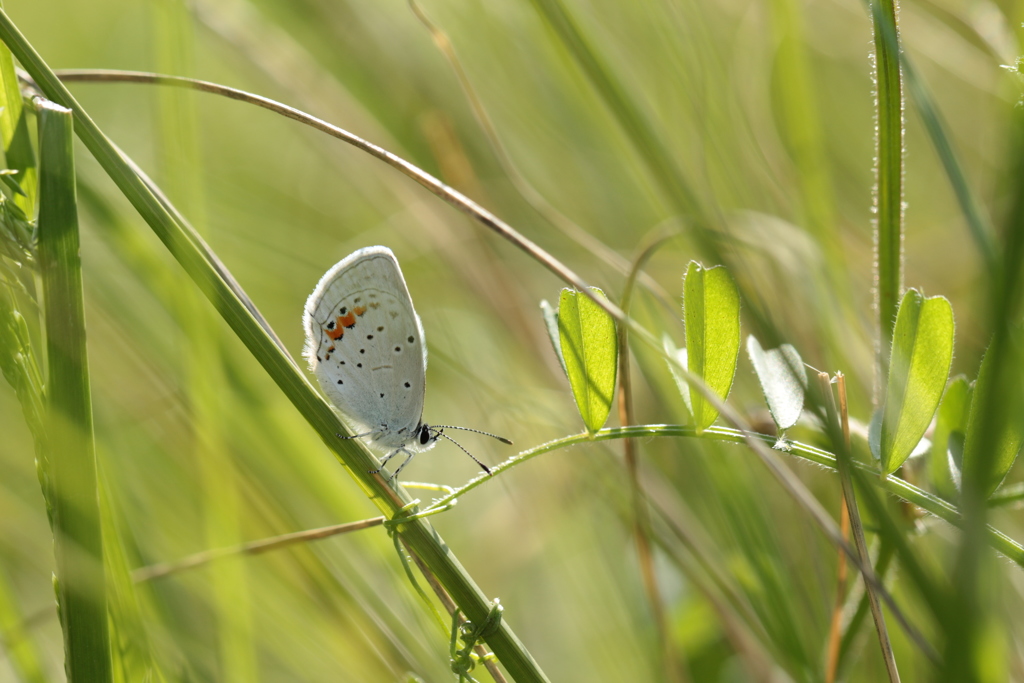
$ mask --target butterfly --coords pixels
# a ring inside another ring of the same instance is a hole
[[[417,314],[397,260],[391,250],[381,245],[359,249],[341,260],[323,276],[308,299],[304,311],[305,346],[303,354],[329,400],[341,413],[354,432],[354,436],[339,438],[362,438],[368,446],[386,454],[373,474],[379,473],[387,462],[400,453],[407,457],[388,479],[394,479],[417,453],[431,449],[441,437],[453,442],[490,475],[490,469],[445,433],[443,429],[458,429],[488,435],[510,445],[510,440],[478,430],[448,425],[427,425],[422,420],[427,352],[422,322]]]

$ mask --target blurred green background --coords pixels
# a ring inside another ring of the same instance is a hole
[[[4,8],[51,67],[153,70],[211,80],[280,100],[367,138],[436,175],[500,216],[617,300],[626,281],[622,268],[656,235],[674,235],[652,258],[633,310],[646,327],[683,341],[679,299],[686,262],[705,256],[678,201],[655,182],[646,158],[596,86],[542,16],[543,1],[422,0],[422,9],[448,36],[515,169],[514,174],[489,141],[451,67],[406,1],[275,0],[5,0]],[[834,592],[836,552],[747,449],[710,442],[667,439],[639,443],[641,478],[659,512],[655,566],[670,629],[672,660],[667,668],[638,570],[621,442],[581,446],[544,455],[471,493],[432,522],[487,595],[502,599],[506,618],[553,681],[621,681],[693,680],[820,680]],[[660,153],[677,165],[716,229],[725,230],[736,276],[811,365],[848,374],[854,417],[866,424],[872,412],[872,89],[869,14],[858,0],[668,1],[564,0],[562,5],[629,103],[650,124]],[[212,96],[146,85],[74,84],[72,90],[106,134],[149,173],[209,242],[297,359],[302,345],[301,306],[324,271],[355,248],[382,243],[396,252],[426,331],[430,354],[424,420],[495,431],[525,448],[582,430],[581,423],[538,312],[540,299],[556,300],[562,283],[530,258],[365,153],[266,111]],[[183,557],[199,550],[378,514],[89,156],[78,146],[86,302],[100,471],[132,568]],[[165,681],[353,681],[448,680],[448,643],[409,585],[389,538],[378,528],[252,558],[232,559],[141,586],[142,632]],[[1020,91],[1018,76],[1000,67],[1016,59],[1024,2],[908,1],[901,8],[902,43],[937,99],[968,178],[987,211],[998,218],[1005,205],[1006,124]],[[905,284],[950,298],[958,322],[953,372],[974,377],[989,332],[980,326],[980,261],[919,117],[907,107]],[[12,390],[0,385],[0,569],[39,653],[46,681],[63,679],[61,630],[53,609],[52,542],[33,462],[33,446]],[[1024,679],[1022,575],[1002,561],[992,577],[1004,613],[993,615],[991,680]],[[689,419],[662,359],[639,348],[633,378],[638,423],[684,423]],[[452,445],[415,458],[403,477],[455,486],[476,475],[476,465]],[[911,540],[933,570],[941,573],[957,543],[949,528],[930,523]],[[850,681],[878,681],[885,674],[868,620],[845,674]],[[760,391],[744,353],[730,402],[755,420],[765,415]],[[936,673],[896,625],[889,626],[905,680],[926,680]],[[840,485],[833,474],[793,460],[791,466],[834,514]],[[517,450],[472,434],[459,441],[493,465]],[[891,587],[913,620],[935,635],[898,570]],[[1015,539],[1024,537],[1019,511],[1002,509],[991,521]],[[0,648],[0,682],[21,680]]]

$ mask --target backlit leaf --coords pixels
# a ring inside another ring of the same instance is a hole
[[[616,378],[618,349],[615,325],[610,315],[588,297],[574,290],[564,289],[561,294],[557,321],[560,339],[560,346],[568,377],[577,406],[588,432],[594,433],[603,426],[609,414],[613,398]],[[605,297],[600,289],[590,288],[598,297]]]
[[[926,298],[914,289],[909,289],[905,295],[898,311],[893,340],[880,435],[880,456],[882,473],[887,476],[898,469],[920,442],[935,413],[947,381],[952,358],[954,331],[953,313],[949,301],[942,297]]]

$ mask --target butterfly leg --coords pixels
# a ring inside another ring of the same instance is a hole
[[[381,472],[388,461],[394,457],[398,453],[403,449],[399,449],[390,453],[386,456],[380,461],[380,465],[377,469],[368,471],[368,473],[373,474],[377,474]],[[388,479],[388,481],[395,476],[396,473],[391,475]]]
[[[393,453],[388,456],[389,458],[399,452],[404,452],[407,456],[403,462],[396,470],[388,479],[389,483],[393,479],[397,477],[399,473],[400,473],[413,457],[414,453],[403,448],[400,448]]]
[[[336,433],[336,436],[340,439],[344,440],[348,440],[358,438],[362,438],[367,436],[371,436],[374,432],[367,432],[367,433],[348,436],[343,435],[339,433]]]

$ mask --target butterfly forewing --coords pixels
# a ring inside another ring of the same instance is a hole
[[[325,274],[307,302],[304,319],[306,334],[305,357],[328,397],[360,432],[378,432],[374,440],[384,447],[398,447],[410,441],[421,417],[425,384],[425,345],[423,331],[398,264],[392,252],[384,247],[369,247],[355,252],[341,261]]]

